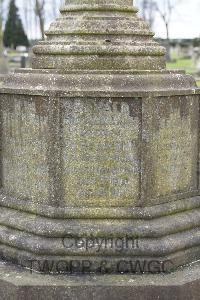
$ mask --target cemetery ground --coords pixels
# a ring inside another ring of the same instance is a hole
[[[177,59],[172,59],[172,61],[167,63],[167,68],[170,69],[183,69],[187,72],[186,73],[193,75],[196,78],[197,82],[197,84],[200,88],[200,73],[197,72],[197,68],[196,67],[193,59],[191,58],[175,58]]]

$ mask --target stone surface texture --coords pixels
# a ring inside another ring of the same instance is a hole
[[[186,300],[190,299],[195,300],[199,300],[200,271],[200,267],[199,263],[194,264],[178,270],[174,273],[168,274],[128,275],[104,275],[98,276],[94,275],[86,276],[55,276],[38,274],[0,262],[0,300],[41,300],[45,299],[54,300],[114,300],[161,300]]]
[[[153,35],[146,24],[137,15],[137,11],[132,5],[132,0],[100,0],[66,0],[61,12],[61,16],[50,26],[46,40],[41,42],[33,48],[33,69],[19,70],[4,79],[0,89],[1,109],[1,166],[0,217],[0,250],[1,258],[41,271],[41,264],[53,263],[52,273],[57,273],[59,264],[64,272],[69,273],[73,267],[73,273],[102,273],[106,270],[110,273],[146,273],[172,271],[181,266],[200,259],[199,132],[199,91],[193,77],[181,71],[170,71],[165,69],[165,50],[153,40]],[[142,264],[143,268],[137,268],[138,263]]]

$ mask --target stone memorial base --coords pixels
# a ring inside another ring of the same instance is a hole
[[[158,299],[165,300],[169,299],[194,300],[199,299],[200,291],[200,262],[197,262],[180,269],[173,273],[168,274],[128,275],[101,275],[97,276],[93,275],[72,276],[66,275],[45,275],[37,273],[33,273],[28,270],[0,261],[0,299],[5,300],[25,299],[28,300],[50,299],[91,300],[93,299],[98,300],[125,300],[144,299],[153,300]]]

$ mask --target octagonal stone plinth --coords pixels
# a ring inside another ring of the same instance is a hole
[[[36,260],[33,268],[38,269],[38,262],[63,260],[67,262],[78,258],[82,262],[76,273],[81,272],[82,263],[88,261],[91,267],[90,272],[101,273],[102,261],[106,262],[113,273],[117,272],[119,265],[123,259],[150,263],[154,261],[168,271],[199,258],[199,250],[200,240],[198,227],[200,223],[199,203],[198,146],[199,125],[198,118],[199,96],[192,77],[183,73],[163,72],[137,72],[131,75],[109,74],[90,74],[90,84],[84,89],[78,85],[89,79],[81,74],[68,74],[68,78],[60,72],[42,71],[19,71],[12,84],[9,77],[2,91],[2,167],[1,214],[0,218],[1,230],[1,256],[6,259],[10,259],[27,267],[31,260]],[[122,272],[129,270],[129,266],[122,264]],[[106,84],[112,81],[112,91]],[[142,85],[138,92],[138,79]],[[138,241],[137,247],[133,246],[134,240]],[[56,85],[48,86],[53,80]],[[38,89],[32,89],[33,84]]]
[[[119,96],[99,97],[99,91],[93,97],[67,96],[26,95],[8,94],[2,95],[2,183],[5,193],[23,200],[28,199],[39,204],[84,208],[85,207],[137,207],[161,204],[166,202],[166,198],[175,199],[198,195],[198,176],[197,172],[198,158],[198,114],[199,96],[193,94],[189,91],[182,95],[171,90],[171,96],[164,92],[154,96],[150,90],[146,96],[140,95],[126,96],[125,91],[123,98]],[[175,80],[185,76],[176,74]],[[145,85],[145,75],[143,80]]]

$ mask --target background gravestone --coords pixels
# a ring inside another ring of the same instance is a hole
[[[52,272],[57,272],[62,261],[62,270],[68,273],[119,273],[123,272],[134,273],[168,271],[196,260],[200,259],[200,240],[199,229],[200,221],[199,174],[199,91],[193,78],[180,71],[166,71],[165,66],[165,50],[153,40],[153,36],[148,27],[137,15],[137,11],[132,5],[132,0],[98,1],[75,1],[65,1],[60,18],[55,21],[47,32],[47,40],[41,42],[33,48],[32,69],[19,70],[13,75],[6,77],[1,91],[1,179],[0,252],[2,258],[41,271],[41,265],[47,261],[53,263]],[[144,268],[137,267],[138,261]]]

